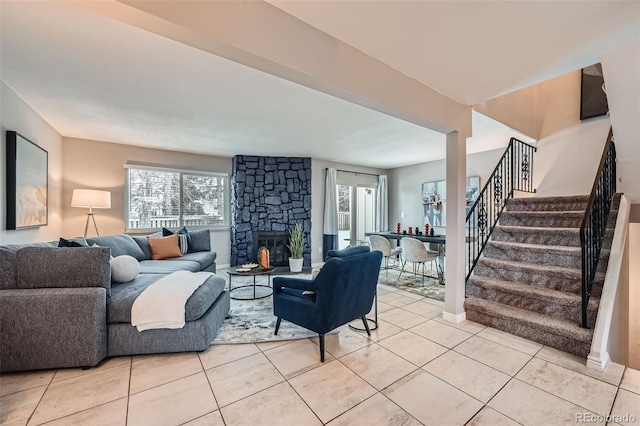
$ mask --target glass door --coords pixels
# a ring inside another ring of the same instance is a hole
[[[349,185],[337,185],[338,215],[338,245],[340,249],[361,244],[365,241],[365,233],[375,231],[375,210],[376,188],[367,186]]]

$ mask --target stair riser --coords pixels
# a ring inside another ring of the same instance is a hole
[[[506,231],[497,226],[492,235],[492,239],[496,241],[544,245],[550,245],[576,247],[580,247],[580,240],[578,232],[571,234],[567,234],[559,233],[552,229],[547,230],[549,231],[535,232]]]
[[[507,212],[505,212],[500,216],[499,224],[503,226],[543,227],[554,228],[579,228],[583,219],[578,216],[557,216],[549,215],[543,216],[539,215],[533,216],[517,216],[511,215]]]
[[[506,209],[510,211],[584,211],[587,205],[586,201],[573,201],[563,202],[559,201],[555,202],[543,202],[531,201],[524,199],[513,199],[508,202]]]
[[[483,252],[484,256],[490,258],[520,262],[524,262],[532,264],[563,267],[570,268],[579,268],[581,264],[581,252],[572,254],[553,252],[544,252],[540,250],[529,250],[498,247],[489,243],[485,248]]]
[[[527,310],[549,315],[555,318],[563,318],[581,324],[582,318],[581,304],[574,306],[568,306],[556,303],[550,300],[544,300],[516,295],[494,289],[482,288],[474,285],[470,285],[467,291],[467,295],[508,305]],[[590,306],[588,318],[590,327],[595,325],[597,310],[596,306]]]
[[[580,295],[582,286],[580,277],[569,276],[565,276],[558,274],[543,274],[535,273],[528,269],[515,267],[511,269],[502,268],[484,264],[481,258],[474,271],[474,275],[490,278],[503,281],[507,281],[567,292]],[[600,297],[602,288],[603,277],[598,277],[600,278],[593,284],[592,293],[595,297]]]
[[[581,342],[546,332],[535,327],[528,326],[525,322],[515,321],[506,321],[474,310],[469,308],[465,305],[466,318],[471,321],[477,322],[530,340],[576,355],[582,358],[586,358],[590,351],[590,343]]]

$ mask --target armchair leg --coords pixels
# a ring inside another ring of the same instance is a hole
[[[322,363],[324,363],[325,359],[325,335],[323,334],[319,334],[320,352],[320,358]]]
[[[277,335],[281,322],[281,318],[279,316],[277,319],[274,335]]]
[[[398,282],[401,276],[404,271],[404,268],[406,264],[406,259],[405,261],[401,261],[401,266],[402,264],[401,270],[397,279]]]
[[[369,329],[368,322],[366,316],[363,316],[362,319],[364,326],[366,330],[368,336],[371,336],[370,327]]]

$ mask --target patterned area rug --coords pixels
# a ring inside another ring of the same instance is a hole
[[[394,287],[432,299],[444,301],[445,290],[445,286],[439,284],[438,279],[429,277],[437,275],[435,271],[425,270],[424,284],[423,284],[421,275],[414,275],[412,271],[408,265],[400,277],[400,270],[390,269],[387,271],[381,270],[378,283]]]
[[[283,320],[277,336],[273,334],[275,329],[276,319],[273,313],[272,296],[255,300],[231,300],[231,304],[229,316],[222,325],[212,343],[213,344],[252,343],[285,340],[299,339],[316,336],[318,334]],[[245,297],[253,295],[253,287],[248,287],[233,291],[233,297]],[[253,278],[233,277],[232,282],[234,288],[241,285],[253,284]],[[264,287],[257,287],[256,292],[257,296],[271,293],[271,289]],[[267,277],[258,276],[256,284],[266,284]],[[219,271],[217,275],[223,277],[228,282],[228,276],[225,271]],[[310,275],[297,275],[301,278],[310,278]]]

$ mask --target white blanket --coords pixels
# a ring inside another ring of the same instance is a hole
[[[153,329],[177,329],[185,327],[185,308],[188,298],[213,274],[209,272],[202,272],[176,271],[147,287],[135,300],[132,307],[131,320],[132,325],[137,327],[138,331]]]

